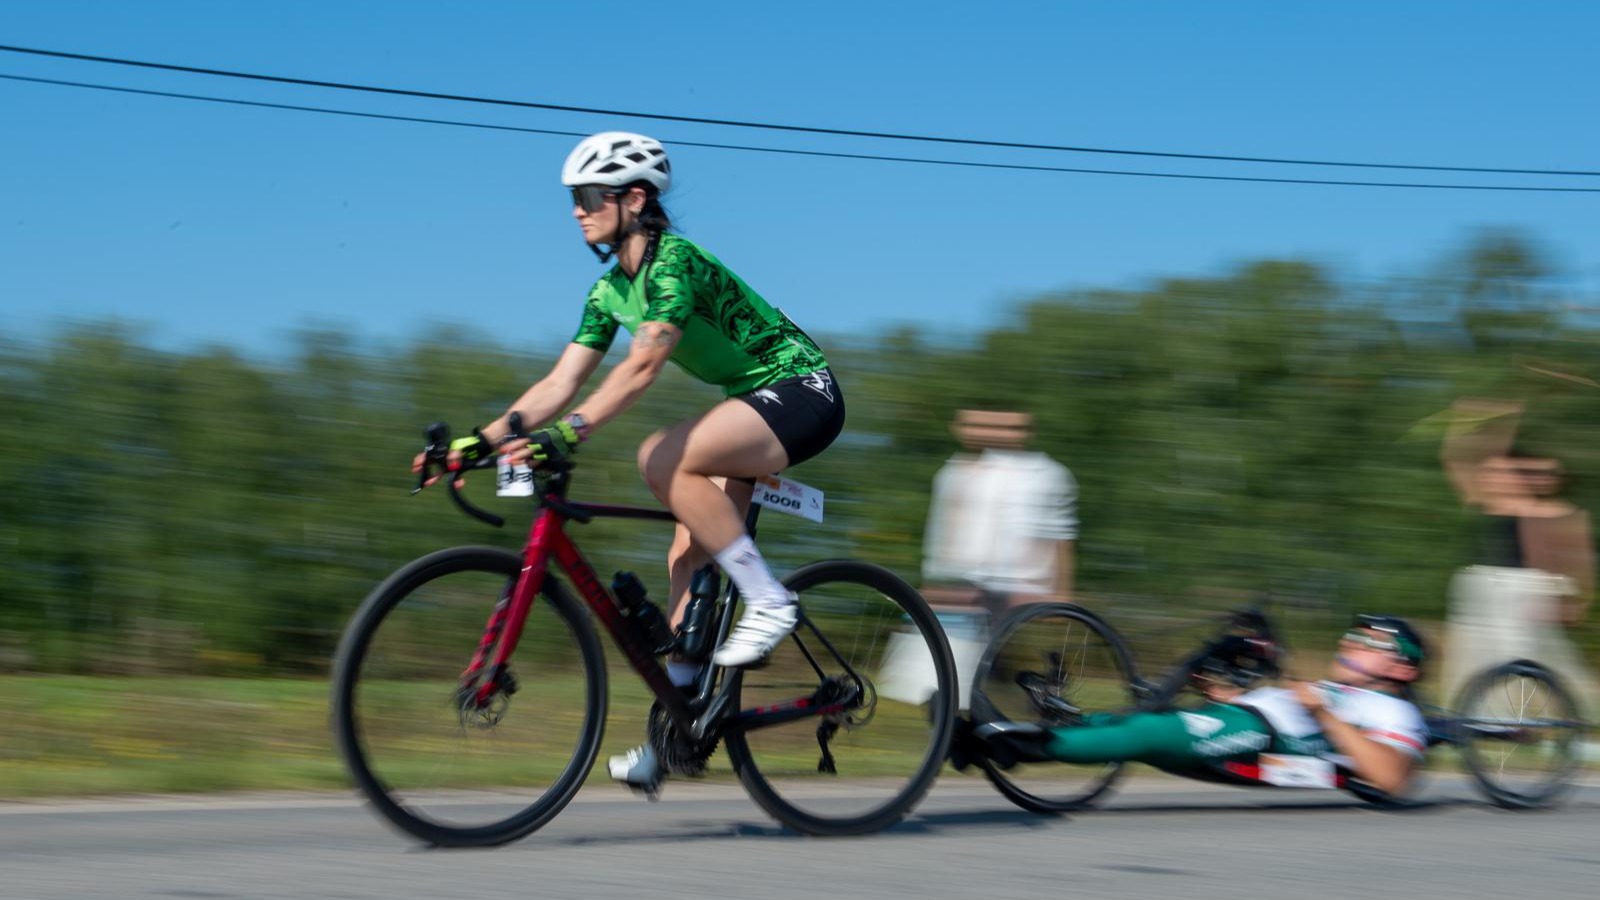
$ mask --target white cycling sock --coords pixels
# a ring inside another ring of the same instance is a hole
[[[752,607],[780,608],[791,604],[788,592],[774,576],[749,535],[741,535],[734,542],[714,554],[716,561],[735,583],[745,603]]]
[[[701,664],[684,661],[669,660],[666,667],[670,682],[676,687],[683,687],[692,685],[701,668]]]

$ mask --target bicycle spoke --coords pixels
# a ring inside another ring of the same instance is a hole
[[[812,570],[841,576],[795,585],[807,625],[804,635],[782,642],[764,667],[742,673],[739,706],[747,710],[781,704],[822,691],[824,696],[844,697],[844,709],[824,715],[811,715],[729,736],[728,755],[758,802],[784,822],[813,833],[858,833],[897,819],[926,788],[943,758],[950,724],[946,693],[937,707],[930,707],[931,639],[943,650],[937,623],[923,606],[919,625],[906,615],[906,603],[922,603],[914,591],[883,571],[859,563],[817,563]],[[871,578],[887,578],[911,599],[876,588]]]
[[[422,837],[444,843],[494,843],[541,823],[569,800],[597,748],[603,683],[595,680],[587,646],[599,653],[591,632],[580,642],[573,625],[574,607],[539,598],[529,612],[509,674],[498,676],[487,706],[474,705],[475,691],[463,692],[462,672],[478,647],[489,611],[519,569],[517,558],[494,551],[450,551],[432,568],[423,567],[417,580],[399,585],[363,623],[358,656],[341,655],[339,702],[341,745],[358,779],[386,816]]]
[[[984,714],[1018,722],[1038,722],[1052,728],[1079,722],[1081,714],[1119,710],[1132,705],[1131,662],[1115,634],[1093,623],[1071,604],[1044,604],[1023,610],[992,640],[976,678],[975,691],[982,697]],[[1004,795],[1025,808],[1040,811],[1064,811],[1085,804],[1102,792],[1119,769],[1113,765],[1074,765],[1052,762],[1035,764],[1020,763],[1004,769],[990,767],[986,773]],[[981,709],[976,696],[973,710]]]
[[[1581,735],[1583,726],[1570,699],[1544,671],[1519,663],[1508,663],[1479,677],[1469,687],[1463,704],[1464,740],[1460,750],[1485,791],[1501,805],[1518,806],[1540,805],[1564,787],[1568,773],[1575,768],[1574,743]]]

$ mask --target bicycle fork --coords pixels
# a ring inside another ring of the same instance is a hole
[[[536,522],[524,552],[523,565],[517,577],[506,585],[492,610],[483,635],[468,665],[459,678],[458,696],[464,709],[484,709],[490,705],[497,694],[509,695],[516,692],[517,684],[509,672],[508,659],[518,644],[535,596],[543,587],[548,555],[546,549],[552,532],[560,534],[554,514],[547,510]]]

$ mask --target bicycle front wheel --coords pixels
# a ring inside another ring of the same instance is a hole
[[[1538,808],[1552,804],[1570,787],[1573,774],[1580,766],[1586,728],[1574,697],[1551,672],[1535,662],[1519,660],[1501,664],[1476,675],[1463,690],[1458,704],[1461,757],[1483,792],[1498,806],[1515,809]]]
[[[342,641],[334,667],[333,704],[336,741],[353,778],[380,814],[404,831],[438,846],[496,845],[525,836],[553,818],[575,795],[598,753],[605,716],[605,671],[599,642],[583,608],[551,577],[529,611],[511,667],[513,677],[485,708],[462,696],[460,678],[483,638],[491,613],[510,593],[523,566],[520,557],[494,548],[464,547],[437,552],[406,565],[377,587],[355,615]]]
[[[803,717],[778,726],[730,733],[725,741],[732,766],[754,801],[780,822],[799,832],[818,835],[851,835],[878,831],[904,818],[929,790],[947,756],[956,710],[956,675],[949,645],[935,616],[915,589],[886,569],[859,561],[839,560],[813,563],[788,574],[783,583],[799,596],[801,626],[774,651],[766,667],[736,673],[738,702],[747,712],[825,693],[849,698],[837,713]]]
[[[1120,636],[1108,625],[1083,608],[1067,603],[1047,603],[1023,607],[1001,622],[974,674],[972,708],[975,722],[1006,720],[1058,726],[1073,724],[1087,714],[1130,709],[1137,703],[1133,687],[1136,675],[1131,654]],[[985,774],[1003,796],[1024,809],[1042,813],[1059,813],[1086,807],[1102,796],[1113,784],[1123,768],[1121,763],[1078,765],[1059,762],[1021,763],[1003,769],[990,760],[979,760]]]

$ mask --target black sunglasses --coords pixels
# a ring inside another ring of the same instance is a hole
[[[600,185],[579,185],[571,188],[571,193],[574,204],[580,207],[587,213],[591,214],[600,210],[606,205],[608,198],[619,196],[626,191]]]

